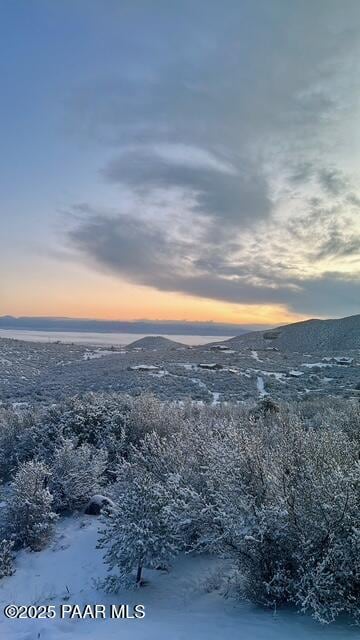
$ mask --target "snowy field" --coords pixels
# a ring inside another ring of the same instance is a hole
[[[128,604],[130,612],[134,604],[145,604],[145,619],[59,620],[8,620],[0,614],[0,638],[7,640],[102,640],[222,640],[226,638],[244,640],[354,640],[359,637],[359,629],[338,623],[323,627],[307,616],[303,616],[291,610],[275,612],[258,608],[247,603],[225,599],[213,589],[218,568],[218,561],[204,557],[187,557],[177,561],[170,572],[149,571],[144,574],[148,581],[147,586],[135,591],[123,591],[113,597],[96,588],[95,580],[105,575],[101,551],[96,548],[98,520],[90,515],[63,519],[58,525],[55,539],[50,547],[40,552],[20,551],[16,561],[16,574],[0,581],[0,603],[1,611],[6,604],[52,604],[59,612],[60,604],[105,604],[108,608],[112,604]]]

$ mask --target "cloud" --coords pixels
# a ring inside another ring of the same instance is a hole
[[[319,180],[320,184],[325,191],[331,196],[337,196],[344,192],[348,187],[347,181],[341,173],[337,169],[333,168],[321,168],[319,172]]]
[[[318,258],[334,257],[359,256],[360,250],[360,235],[349,236],[341,234],[337,231],[332,231],[329,238],[324,242],[322,243],[317,255]]]
[[[297,312],[315,314],[321,309],[326,313],[333,313],[335,297],[337,304],[337,309],[355,313],[360,293],[360,279],[341,273],[324,273],[318,276],[304,278],[294,275],[283,264],[277,269],[275,264],[264,260],[246,265],[235,261],[233,254],[228,261],[224,258],[227,247],[223,245],[221,253],[216,253],[213,248],[200,246],[195,243],[175,241],[162,229],[143,221],[142,225],[130,217],[122,216],[116,218],[101,215],[93,217],[72,231],[71,240],[81,253],[99,267],[121,275],[136,283],[153,287],[163,291],[179,292],[194,296],[241,304],[287,304],[289,308]],[[230,252],[235,248],[229,245]]]
[[[333,0],[292,4],[285,0],[219,3],[201,0],[195,5],[184,1],[181,10],[166,2],[158,24],[143,4],[142,18],[148,17],[151,30],[136,30],[138,11],[127,5],[122,28],[134,35],[132,43],[126,37],[120,74],[83,90],[76,95],[77,134],[106,150],[107,160],[99,173],[118,204],[110,214],[90,203],[68,235],[82,257],[94,266],[158,289],[243,304],[280,304],[298,312],[318,315],[354,312],[360,291],[359,202],[355,162],[349,165],[352,130],[358,121],[357,87],[356,81],[360,47],[357,36],[360,25],[360,9],[358,1],[348,0],[346,10]]]
[[[168,145],[167,154],[161,153],[156,149],[145,149],[129,151],[110,161],[103,171],[103,175],[110,182],[125,186],[141,193],[148,193],[154,190],[178,188],[193,196],[195,201],[193,212],[216,219],[224,225],[229,224],[235,226],[246,223],[252,223],[269,215],[271,210],[271,203],[267,181],[264,176],[247,162],[243,171],[240,165],[239,169],[210,153],[198,148],[190,148],[187,155],[179,153],[184,149],[175,144]]]

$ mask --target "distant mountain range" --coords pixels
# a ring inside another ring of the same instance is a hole
[[[245,327],[240,325],[205,322],[137,321],[121,321],[44,317],[22,317],[4,316],[0,317],[0,329],[67,332],[127,333],[144,334],[149,336],[172,335],[235,336],[221,343],[232,348],[277,349],[284,351],[312,352],[317,351],[335,351],[360,349],[360,314],[339,319],[332,319],[324,320],[312,319],[269,329],[254,327]],[[143,344],[142,347],[148,348],[149,344]]]
[[[152,321],[148,320],[134,321],[122,321],[47,317],[15,317],[9,315],[0,317],[0,329],[19,330],[70,332],[124,333],[148,334],[228,336],[240,335],[255,329],[263,329],[265,326],[246,326],[233,324],[205,322],[167,321]]]
[[[320,320],[312,319],[283,326],[268,330],[251,332],[227,340],[221,344],[234,348],[246,347],[255,349],[274,348],[283,351],[311,352],[322,351],[336,351],[360,349],[360,314],[339,319]]]

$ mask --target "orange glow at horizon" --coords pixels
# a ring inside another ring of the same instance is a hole
[[[239,304],[199,298],[179,293],[165,292],[148,287],[130,283],[122,279],[107,274],[95,273],[80,265],[59,265],[54,262],[46,265],[46,276],[44,276],[44,267],[41,258],[37,266],[38,278],[33,279],[33,286],[30,290],[25,278],[21,287],[17,278],[16,288],[9,278],[2,290],[0,304],[0,315],[69,317],[127,321],[143,319],[154,320],[217,322],[221,323],[275,325],[294,322],[305,318],[291,312],[281,305]]]

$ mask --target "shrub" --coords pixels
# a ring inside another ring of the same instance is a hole
[[[14,544],[11,540],[4,539],[0,541],[0,579],[7,576],[11,576],[14,572],[13,563],[13,555],[12,551]]]
[[[93,447],[87,444],[76,447],[72,440],[67,439],[55,453],[52,468],[52,472],[50,480],[50,487],[54,497],[54,506],[57,511],[62,512],[70,512],[83,507],[88,501],[91,496],[99,491],[104,481],[104,473],[106,468],[107,456],[105,451],[101,450],[97,450]]]

